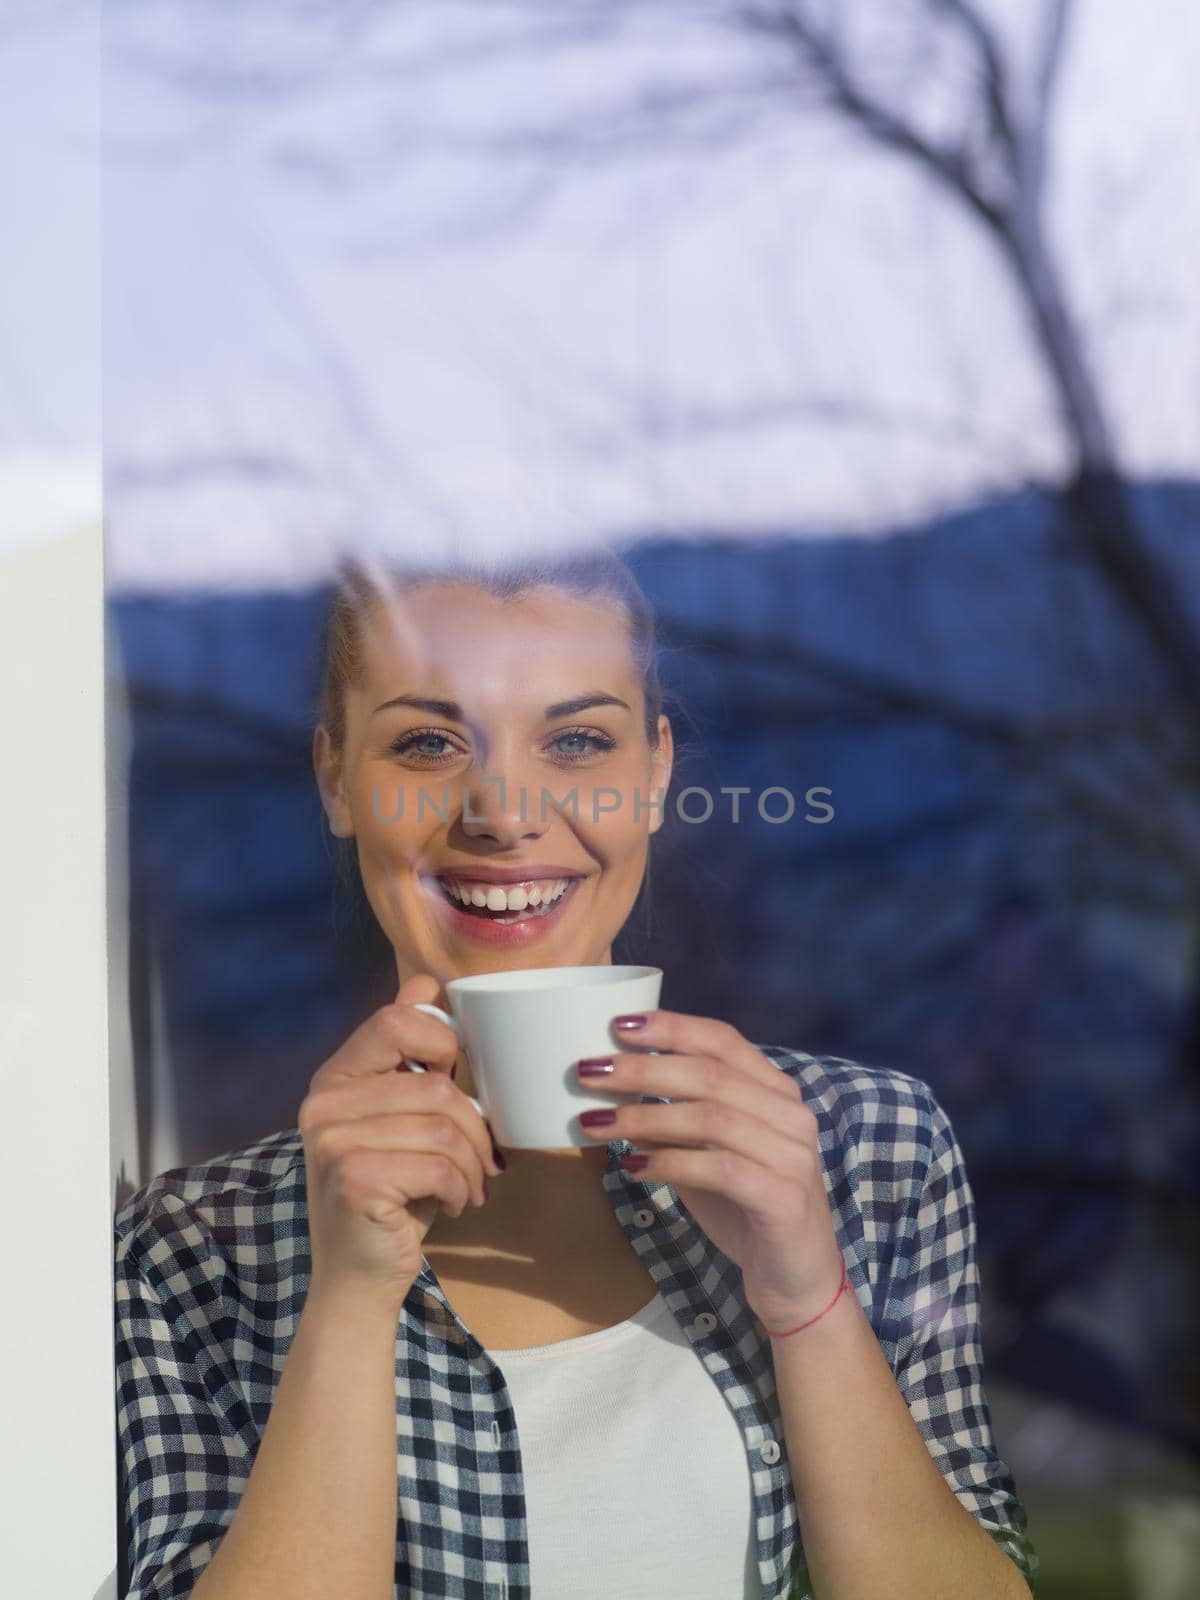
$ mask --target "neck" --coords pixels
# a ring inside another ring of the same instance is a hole
[[[508,1167],[499,1177],[489,1178],[489,1199],[483,1207],[468,1206],[457,1219],[438,1212],[425,1243],[453,1248],[483,1246],[501,1253],[516,1253],[539,1260],[578,1258],[596,1238],[608,1237],[617,1225],[602,1179],[609,1160],[606,1144],[562,1150],[510,1149],[503,1151]]]

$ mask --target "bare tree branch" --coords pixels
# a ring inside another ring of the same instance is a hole
[[[749,5],[736,8],[746,28],[764,35],[780,38],[789,44],[800,61],[815,70],[828,84],[832,105],[861,126],[872,137],[891,149],[914,158],[939,182],[949,187],[960,199],[965,200],[988,226],[998,231],[1003,225],[1003,213],[975,182],[965,151],[933,142],[916,127],[867,92],[853,77],[837,43],[793,5],[777,8]]]
[[[1018,166],[1021,177],[1021,186],[1028,194],[1033,208],[1039,208],[1043,191],[1049,127],[1055,88],[1063,55],[1066,31],[1071,9],[1070,0],[1045,0],[1039,43],[1032,78],[1032,90],[1025,120],[1025,131],[1018,148]]]
[[[715,85],[710,82],[653,82],[640,88],[631,99],[606,105],[584,116],[576,111],[557,121],[504,129],[445,129],[432,145],[495,162],[511,161],[513,157],[534,156],[547,160],[601,162],[641,154],[649,158],[659,157],[667,150],[707,154],[729,149],[730,142],[770,111],[770,98],[788,96],[795,105],[796,85],[793,78],[774,69],[760,70]],[[810,104],[828,101],[823,84],[809,84]]]
[[[937,4],[958,20],[973,41],[980,57],[989,113],[994,133],[1008,152],[1015,157],[1017,141],[1009,99],[1008,76],[999,40],[990,25],[984,21],[973,0],[937,0]]]

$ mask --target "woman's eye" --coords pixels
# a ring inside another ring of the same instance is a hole
[[[435,750],[420,747],[435,744],[449,745],[448,736],[435,730],[416,730],[400,736],[390,746],[391,751],[398,755],[414,755],[418,758],[429,761],[443,760],[453,751]]]
[[[615,741],[606,735],[579,729],[556,736],[553,744],[561,746],[565,742],[575,741],[574,748],[560,751],[566,760],[581,760],[594,751],[605,751],[615,748]],[[584,747],[580,748],[580,741]]]
[[[449,736],[437,730],[427,729],[410,731],[397,737],[388,748],[396,756],[406,756],[429,764],[446,762],[461,753],[452,744]],[[579,728],[557,735],[552,741],[552,747],[561,759],[569,762],[583,760],[593,753],[615,749],[615,740],[604,734]]]

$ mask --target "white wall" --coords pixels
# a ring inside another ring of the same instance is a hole
[[[4,1382],[0,1494],[0,1592],[43,1600],[110,1600],[116,1593],[116,1488],[110,1147],[133,1149],[129,1102],[109,1128],[109,1016],[125,1017],[119,963],[107,969],[104,610],[100,455],[99,0],[53,5],[20,0],[0,6],[0,187],[4,200],[0,277],[0,681],[4,689],[0,773],[0,1078],[5,1149],[0,1168],[0,1368]],[[114,1031],[114,1063],[128,1044],[127,1029]],[[112,817],[120,832],[120,791]]]
[[[108,1089],[109,982],[106,962],[103,611],[102,541],[98,517],[68,533],[0,552],[0,668],[5,686],[3,733],[5,757],[0,788],[0,1080],[4,1087],[5,1160],[0,1165],[0,1226],[4,1257],[5,1313],[0,1319],[0,1369],[4,1374],[4,1451],[0,1453],[0,1520],[5,1593],[59,1600],[114,1596],[116,1556],[110,1144]]]

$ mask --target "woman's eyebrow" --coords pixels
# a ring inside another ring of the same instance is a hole
[[[544,720],[552,720],[562,717],[575,715],[589,708],[602,705],[614,705],[629,711],[633,710],[627,703],[615,695],[602,691],[589,691],[577,697],[552,704],[545,709]]]
[[[389,709],[401,706],[419,710],[451,720],[466,721],[462,707],[458,702],[401,693],[376,707],[373,716]],[[631,712],[631,707],[619,697],[603,691],[590,691],[571,699],[550,704],[544,711],[544,721],[573,715],[595,706],[613,704]]]
[[[461,705],[453,701],[422,697],[411,694],[402,694],[392,698],[375,708],[372,717],[392,708],[404,706],[423,711],[452,720],[463,721]]]

